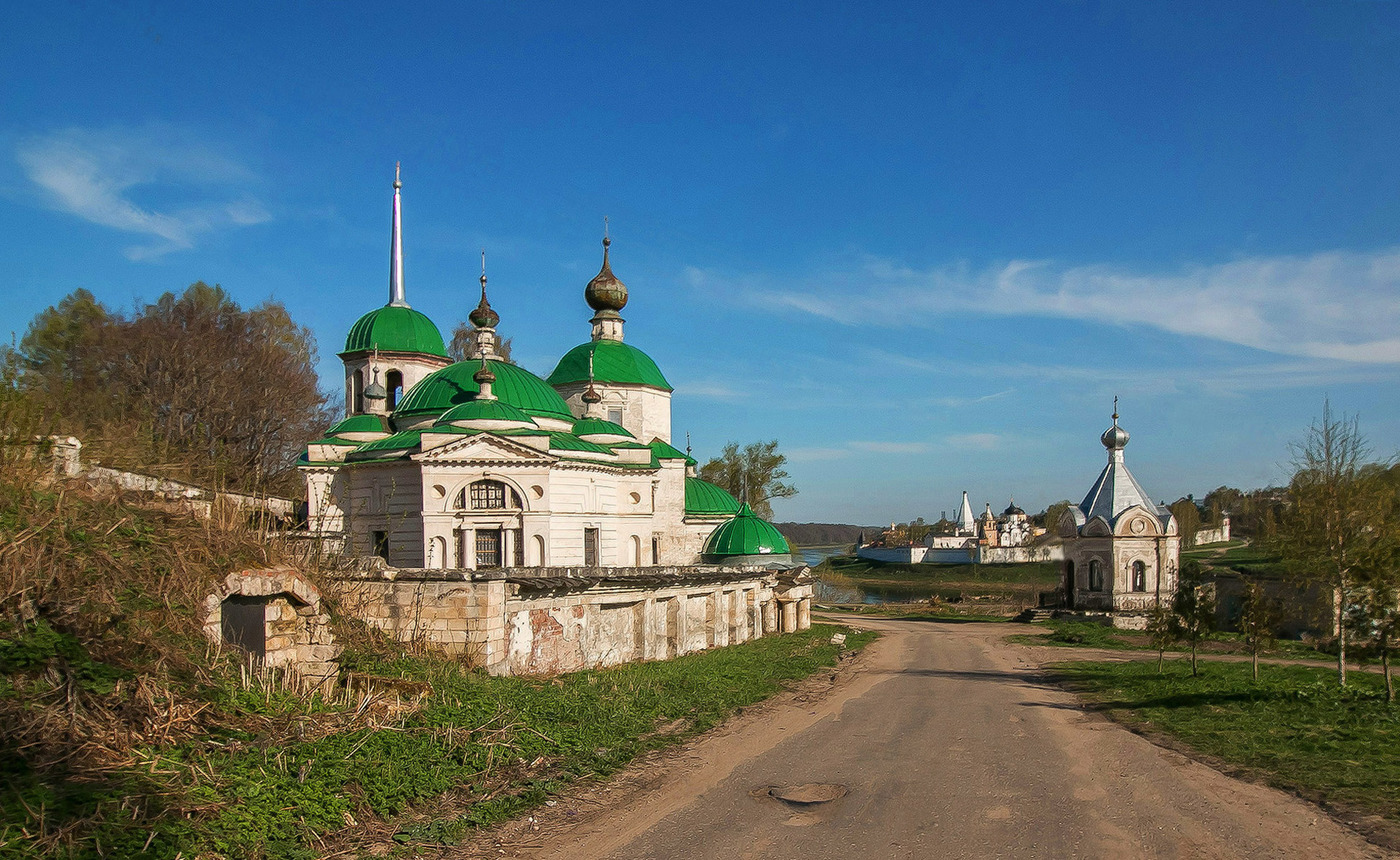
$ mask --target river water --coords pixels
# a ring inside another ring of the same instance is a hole
[[[828,581],[818,578],[814,585],[814,597],[817,602],[831,604],[857,604],[910,603],[925,602],[941,590],[934,584],[924,588],[903,586],[887,587],[868,584],[858,585],[841,577],[839,581]],[[851,544],[825,546],[798,547],[796,553],[804,564],[815,567],[829,557],[849,554]],[[948,596],[955,595],[958,591],[954,588]]]

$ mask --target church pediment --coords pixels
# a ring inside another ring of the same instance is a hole
[[[1116,522],[1115,532],[1118,536],[1133,537],[1154,537],[1160,535],[1162,531],[1160,522],[1154,513],[1139,505],[1135,505],[1122,513]]]
[[[557,458],[520,441],[483,432],[467,437],[446,442],[426,449],[412,458],[417,461],[435,463],[485,461],[553,462]],[[425,444],[429,441],[429,434],[424,433]]]

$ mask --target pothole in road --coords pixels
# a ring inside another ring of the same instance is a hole
[[[846,786],[838,784],[808,783],[794,786],[770,786],[763,793],[782,802],[799,807],[808,807],[831,802],[845,796],[848,790]]]

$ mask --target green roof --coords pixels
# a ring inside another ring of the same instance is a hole
[[[522,422],[527,425],[534,426],[533,422],[528,415],[516,407],[497,399],[485,400],[475,398],[451,408],[436,421],[437,425],[478,420],[505,421]]]
[[[550,437],[550,450],[576,451],[609,454],[613,453],[611,448],[584,440],[570,434],[559,432],[551,432]]]
[[[655,438],[648,446],[653,450],[654,456],[657,460],[665,460],[680,459],[685,460],[688,465],[696,465],[697,461],[690,456],[672,446],[659,438]]]
[[[603,419],[593,418],[584,418],[574,422],[572,434],[577,436],[592,435],[606,435],[621,436],[629,439],[634,438],[633,434],[618,424]]]
[[[348,455],[347,459],[363,459],[368,455],[373,455],[382,452],[394,452],[411,450],[420,444],[423,430],[415,430],[401,432],[385,438],[365,443],[357,448]]]
[[[592,359],[592,379],[601,382],[644,385],[671,391],[671,387],[653,360],[639,349],[620,341],[601,340],[583,344],[572,349],[562,358],[546,381],[555,386],[588,381],[590,377],[590,356]]]
[[[327,437],[332,437],[345,433],[392,433],[385,417],[373,414],[357,414],[349,417],[335,424],[327,433]]]
[[[388,305],[371,311],[360,318],[352,327],[348,335],[344,353],[374,350],[419,353],[447,358],[441,333],[427,316],[409,307]]]
[[[481,360],[468,360],[451,365],[434,372],[412,387],[401,401],[394,413],[394,418],[440,415],[455,406],[469,401],[478,393],[479,387],[472,377],[481,367]],[[559,394],[544,381],[518,366],[497,360],[490,360],[488,364],[496,377],[491,390],[497,398],[531,416],[549,417],[572,422],[574,417]]]
[[[775,527],[755,514],[745,502],[734,517],[716,528],[707,540],[702,551],[702,559],[711,562],[738,556],[787,555],[791,552],[788,542]]]
[[[698,478],[685,477],[685,516],[732,516],[740,510],[740,503],[723,488]]]

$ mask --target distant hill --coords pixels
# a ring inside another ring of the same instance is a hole
[[[795,523],[788,522],[774,524],[789,542],[802,546],[821,546],[853,543],[863,531],[868,541],[882,533],[884,526],[862,526],[846,524],[814,523]]]

